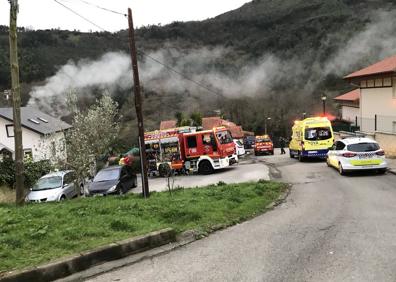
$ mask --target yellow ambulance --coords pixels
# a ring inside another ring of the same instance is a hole
[[[290,157],[292,158],[297,157],[301,161],[307,158],[321,158],[325,159],[330,148],[333,146],[334,140],[333,130],[330,121],[325,117],[312,117],[299,121],[295,121],[292,130],[292,137],[289,145]]]

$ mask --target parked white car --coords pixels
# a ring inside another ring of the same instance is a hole
[[[235,139],[233,140],[235,145],[236,151],[237,156],[240,156],[245,154],[246,153],[243,143],[240,141]]]
[[[385,159],[385,154],[377,142],[368,138],[352,137],[336,141],[334,145],[327,155],[327,165],[337,168],[340,174],[342,175],[349,171],[364,170],[375,170],[381,173],[385,173],[387,169],[387,163]]]
[[[44,176],[40,178],[30,190],[29,194],[26,197],[26,202],[40,202],[61,201],[66,199],[70,199],[77,196],[81,192],[83,188],[82,186],[77,189],[75,187],[75,175],[74,171],[60,171],[51,173]]]

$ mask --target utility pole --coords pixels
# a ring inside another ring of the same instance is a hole
[[[23,205],[24,201],[24,180],[23,173],[24,169],[23,160],[22,134],[21,121],[21,112],[20,107],[21,101],[20,94],[19,71],[18,59],[17,44],[17,24],[18,2],[17,0],[9,0],[10,4],[10,22],[9,33],[10,55],[11,79],[12,89],[11,89],[13,105],[13,120],[14,132],[15,154],[15,173],[16,183],[15,181],[16,189],[16,205]]]
[[[265,117],[265,135],[267,135],[267,121],[271,120],[271,117],[267,117],[266,119]]]
[[[132,66],[134,85],[135,106],[136,110],[138,124],[139,140],[140,153],[140,157],[142,172],[142,190],[144,198],[149,198],[149,190],[147,172],[148,167],[147,164],[147,160],[145,148],[144,135],[144,128],[142,110],[141,90],[139,76],[138,72],[137,55],[135,43],[134,30],[132,18],[132,12],[130,8],[128,8],[129,39],[130,51]]]

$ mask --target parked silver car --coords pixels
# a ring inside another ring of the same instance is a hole
[[[81,192],[83,187],[80,184],[80,187],[75,187],[75,179],[76,177],[74,171],[69,170],[67,171],[61,171],[50,173],[40,178],[30,190],[29,194],[26,197],[26,202],[40,202],[61,201],[66,199],[70,199],[77,196]]]

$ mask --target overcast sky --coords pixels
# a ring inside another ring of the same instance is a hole
[[[135,27],[151,24],[166,24],[177,21],[201,20],[213,17],[223,13],[237,8],[250,1],[242,0],[57,0],[68,6],[90,20],[109,31],[116,31],[127,28],[127,20],[122,16],[101,10],[89,5],[83,3],[84,1],[110,9],[126,13],[128,7],[132,8]],[[23,26],[35,29],[45,29],[56,28],[72,30],[89,31],[91,30],[95,31],[99,29],[75,15],[52,0],[19,0],[20,9],[18,17],[18,26]],[[0,25],[9,25],[9,4],[8,0],[0,0]]]

